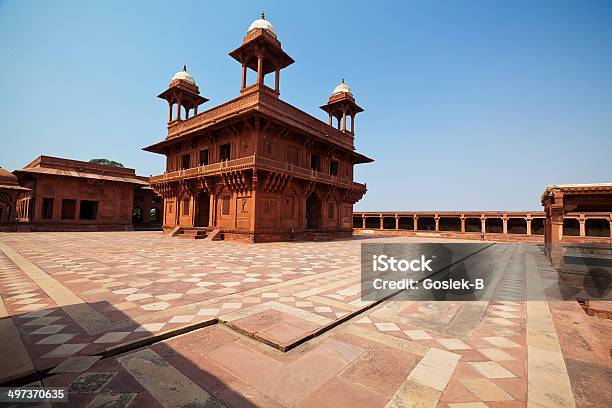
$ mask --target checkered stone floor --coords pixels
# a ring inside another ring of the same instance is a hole
[[[360,244],[364,242],[420,242],[410,238],[369,238],[320,243],[301,242],[254,245],[169,239],[157,233],[125,233],[41,233],[0,235],[0,292],[2,308],[37,371],[48,372],[41,384],[69,388],[70,403],[52,406],[89,407],[141,407],[217,406],[316,407],[404,407],[409,406],[465,408],[469,407],[576,406],[587,400],[575,361],[562,354],[578,355],[610,370],[606,362],[609,327],[568,306],[524,301],[527,274],[547,269],[546,260],[535,245],[495,245],[491,273],[499,275],[494,302],[388,300],[377,305],[360,300]],[[107,358],[102,354],[120,345],[208,323],[212,325]],[[560,324],[559,315],[580,325],[581,330],[598,335],[581,337],[589,352],[574,349],[575,329],[555,330]],[[269,345],[287,345],[306,337],[306,342],[283,353]],[[334,323],[354,313],[359,314],[338,326]],[[335,326],[310,339],[309,335],[329,326]]]

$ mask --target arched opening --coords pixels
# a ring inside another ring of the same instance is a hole
[[[321,213],[322,215],[321,206],[321,201],[319,197],[315,193],[311,193],[306,202],[306,229],[316,229],[320,228],[321,222]]]
[[[521,218],[509,218],[508,221],[508,233],[511,234],[526,234],[527,232],[527,223],[525,219]]]
[[[384,217],[383,220],[383,229],[395,229],[395,217]]]
[[[466,218],[465,221],[465,232],[476,232],[481,233],[482,223],[480,218]]]
[[[543,218],[533,218],[531,222],[531,234],[534,235],[544,235],[544,231],[545,219]]]
[[[572,218],[564,218],[563,223],[563,236],[579,236],[580,234],[580,225],[578,219]]]
[[[421,231],[435,231],[435,221],[434,217],[419,217],[417,220],[417,229]]]
[[[371,229],[379,229],[380,227],[380,218],[377,216],[373,217],[366,217],[366,228]]]
[[[361,216],[354,216],[353,219],[353,228],[361,228],[363,227],[363,223],[362,218]]]
[[[201,227],[209,227],[210,203],[210,196],[207,192],[203,192],[198,195],[196,202],[196,208],[195,221],[194,226]]]
[[[139,224],[143,222],[143,212],[141,208],[140,207],[137,207],[133,208],[132,218],[132,222],[136,224]]]
[[[488,233],[503,233],[503,222],[501,218],[487,218],[485,222],[485,232]]]
[[[605,237],[610,237],[610,224],[608,220],[604,219],[587,219],[585,223],[585,232],[586,236]]]
[[[441,217],[439,220],[439,229],[440,231],[444,231],[461,232],[461,219],[457,217]]]
[[[399,229],[412,230],[414,229],[414,218],[412,217],[399,217]]]

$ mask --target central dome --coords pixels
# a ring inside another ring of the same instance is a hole
[[[351,90],[349,86],[344,82],[344,79],[342,79],[342,82],[333,89],[332,95],[334,95],[342,93],[347,93],[351,95],[352,96],[353,95]]]
[[[177,72],[172,78],[172,81],[180,79],[188,82],[195,85],[195,82],[192,75],[186,70],[186,66],[184,66],[182,71]]]
[[[273,26],[269,21],[265,20],[265,16],[263,12],[260,18],[252,22],[247,31],[247,33],[255,29],[264,29],[274,36],[275,37],[276,37],[276,33],[274,28]]]

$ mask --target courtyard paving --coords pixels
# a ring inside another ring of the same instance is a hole
[[[586,315],[575,301],[524,301],[526,292],[543,291],[542,286],[526,287],[552,270],[539,247],[532,244],[491,244],[481,251],[483,244],[461,240],[462,250],[476,264],[485,256],[496,261],[488,267],[498,280],[496,301],[400,301],[366,302],[360,298],[360,244],[366,242],[420,242],[408,237],[359,238],[329,242],[303,242],[248,245],[221,241],[192,241],[164,237],[155,232],[0,234],[0,332],[1,382],[5,384],[39,384],[69,388],[70,403],[52,405],[76,407],[398,407],[591,407],[612,405],[611,321]]]

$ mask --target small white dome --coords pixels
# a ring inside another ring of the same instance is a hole
[[[186,66],[184,66],[182,70],[178,72],[172,77],[172,81],[179,79],[184,80],[191,83],[195,85],[195,81],[192,75],[186,70]]]
[[[265,20],[265,16],[262,12],[261,18],[256,20],[252,22],[247,31],[247,33],[254,29],[264,29],[266,30],[275,37],[276,37],[276,33],[274,28],[273,26],[269,21]]]
[[[335,95],[341,93],[347,93],[351,95],[353,95],[351,90],[349,86],[344,82],[344,79],[342,79],[342,82],[333,89],[332,95]]]

